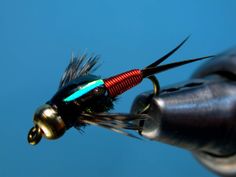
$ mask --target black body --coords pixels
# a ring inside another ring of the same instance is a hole
[[[105,88],[102,86],[94,89],[88,93],[77,99],[73,101],[67,102],[63,101],[66,97],[70,95],[80,88],[79,87],[85,84],[96,80],[101,78],[94,75],[89,74],[87,75],[81,76],[71,81],[67,84],[58,90],[57,92],[47,104],[48,104],[56,108],[58,112],[61,116],[66,125],[67,129],[75,125],[75,122],[77,122],[77,128],[79,127],[78,122],[81,122],[81,126],[85,125],[84,124],[83,121],[79,121],[80,117],[82,119],[82,114],[101,113],[106,112],[113,108],[113,103],[114,99],[110,98],[107,93]]]

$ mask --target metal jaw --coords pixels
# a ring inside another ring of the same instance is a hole
[[[150,91],[139,95],[134,102],[131,111],[133,113],[140,113],[144,105],[150,104],[149,109],[144,112],[153,118],[143,122],[143,130],[140,134],[149,139],[163,142],[169,144],[187,149],[193,152],[197,159],[209,168],[219,174],[227,176],[230,175],[236,175],[236,102],[236,48],[219,55],[204,65],[194,74],[193,78],[186,82],[175,85],[161,90],[159,95],[153,97]]]

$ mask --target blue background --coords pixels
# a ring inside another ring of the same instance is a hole
[[[216,176],[199,164],[190,153],[182,149],[156,142],[135,140],[97,127],[87,127],[84,134],[80,134],[77,130],[71,129],[61,138],[56,141],[42,140],[39,145],[34,147],[27,144],[26,138],[28,131],[32,126],[32,117],[35,110],[38,106],[48,100],[54,94],[57,89],[60,77],[68,63],[71,53],[79,54],[85,51],[101,55],[102,66],[97,70],[96,74],[106,77],[131,69],[144,67],[173,48],[188,35],[192,35],[186,45],[166,62],[170,62],[222,52],[236,44],[236,1],[232,0],[183,0],[179,1],[157,0],[121,0],[117,1],[105,0],[94,1],[88,0],[49,1],[45,0],[35,1],[31,0],[0,0],[0,76],[1,85],[0,96],[1,100],[0,105],[1,120],[0,129],[0,177],[49,177],[53,176],[62,177],[134,177],[177,176],[181,177],[194,176]],[[201,63],[199,62],[157,75],[162,86],[186,80]],[[116,104],[114,112],[128,112],[135,96],[143,91],[151,89],[150,81],[145,81],[141,85],[122,95]]]

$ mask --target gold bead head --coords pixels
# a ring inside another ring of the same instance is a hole
[[[58,113],[56,109],[51,106],[47,104],[44,104],[36,110],[34,117],[34,121],[35,127],[33,127],[30,131],[28,135],[28,142],[33,145],[38,143],[40,140],[42,136],[48,139],[56,139],[60,137],[65,133],[66,129],[65,123],[64,122],[61,117]]]

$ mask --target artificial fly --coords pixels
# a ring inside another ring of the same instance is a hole
[[[142,126],[138,122],[149,118],[142,114],[148,107],[148,106],[139,114],[114,114],[107,112],[113,108],[113,103],[119,95],[142,82],[145,77],[152,81],[154,88],[154,95],[158,95],[159,91],[159,85],[158,81],[154,75],[161,72],[200,60],[213,57],[214,56],[207,56],[199,58],[191,59],[159,66],[164,61],[180,48],[187,40],[188,38],[181,42],[178,46],[162,57],[143,69],[135,69],[104,79],[91,74],[98,60],[98,56],[93,56],[87,59],[86,54],[79,57],[72,57],[72,58],[61,79],[58,90],[54,96],[45,104],[37,109],[34,115],[34,127],[29,131],[28,138],[28,142],[33,145],[37,144],[41,139],[43,137],[50,139],[56,139],[62,136],[69,128],[74,127],[80,130],[83,127],[87,125],[97,125],[131,137],[137,137],[126,130],[142,131]]]

